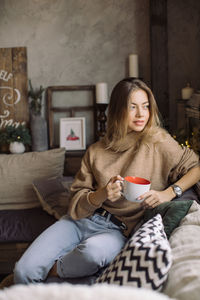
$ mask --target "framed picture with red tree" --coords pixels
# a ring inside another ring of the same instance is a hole
[[[60,131],[59,129],[60,137],[60,147],[65,147],[66,151],[77,150],[82,150],[86,149],[86,145],[85,122],[85,117],[73,117],[69,118],[60,118]]]

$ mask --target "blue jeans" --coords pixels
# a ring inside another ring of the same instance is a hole
[[[110,215],[106,218],[95,213],[93,216],[79,220],[72,220],[69,216],[65,216],[44,231],[30,246],[25,252],[15,266],[14,273],[14,279],[15,283],[20,283],[25,284],[44,281],[53,265],[57,260],[57,272],[60,278],[69,278],[82,277],[94,274],[101,268],[109,264],[120,251],[125,244],[126,240],[119,227],[109,220]]]

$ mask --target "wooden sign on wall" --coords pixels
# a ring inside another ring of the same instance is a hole
[[[11,125],[16,127],[20,124],[27,124],[29,121],[28,92],[27,79],[27,53],[25,47],[18,47],[16,48],[0,48],[0,129],[8,125]]]

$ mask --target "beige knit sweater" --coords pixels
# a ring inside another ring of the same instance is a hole
[[[151,141],[147,143],[142,143],[138,151],[135,153],[135,137],[134,132],[128,134],[121,146],[120,151],[116,152],[110,149],[108,150],[105,149],[105,141],[102,140],[90,146],[87,151],[82,161],[81,167],[75,178],[71,188],[72,195],[69,206],[69,213],[73,219],[78,219],[91,216],[98,207],[90,203],[88,195],[97,189],[105,186],[112,176],[120,175],[124,177],[128,175],[142,177],[151,181],[151,189],[162,191],[184,174],[191,168],[199,164],[199,157],[190,149],[181,147],[169,134],[163,134],[161,129],[160,139],[158,136],[159,142]],[[104,203],[102,200],[102,207],[108,211],[126,224],[128,228],[124,235],[128,235],[141,219],[144,212],[138,203],[133,203],[122,197],[114,203],[107,199]]]

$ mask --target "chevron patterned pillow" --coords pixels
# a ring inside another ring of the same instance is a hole
[[[103,272],[98,279],[96,283],[106,283],[122,285],[130,285],[130,286],[147,288],[160,291],[167,277],[168,273],[172,263],[172,259],[171,248],[167,239],[162,221],[161,215],[157,213],[157,215],[141,226],[128,241],[122,250]]]

